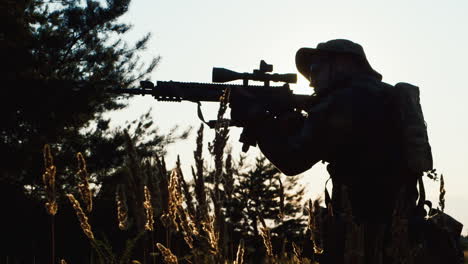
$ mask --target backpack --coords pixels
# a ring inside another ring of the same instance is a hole
[[[400,82],[387,90],[390,96],[396,125],[400,135],[403,149],[404,160],[406,161],[405,167],[410,171],[421,176],[424,171],[429,171],[433,169],[433,162],[431,148],[428,138],[427,131],[427,126],[423,114],[420,102],[420,93],[418,87],[408,83]]]
[[[419,199],[416,211],[422,212],[422,214],[415,214],[410,221],[409,229],[412,239],[418,246],[420,251],[415,261],[417,263],[462,263],[463,259],[463,254],[459,244],[459,240],[463,225],[451,216],[437,209],[432,208],[431,202],[426,200],[424,184],[422,178],[423,172],[434,171],[431,147],[428,140],[427,127],[423,114],[420,102],[420,92],[418,87],[408,83],[401,82],[389,88],[395,121],[401,137],[403,152],[406,168],[411,172],[418,176],[419,194]],[[424,206],[429,206],[429,211],[425,213]]]
[[[428,140],[427,127],[421,108],[419,87],[410,84],[401,82],[393,86],[384,83],[382,90],[386,96],[389,109],[395,124],[395,131],[401,139],[406,170],[418,177],[419,187],[419,201],[416,211],[421,212],[410,216],[403,214],[401,219],[396,214],[390,225],[380,225],[365,223],[357,224],[338,214],[330,214],[331,209],[331,198],[325,184],[325,203],[327,207],[316,210],[323,223],[321,241],[323,241],[325,251],[322,257],[325,263],[335,263],[342,262],[348,258],[360,259],[367,258],[375,258],[376,263],[400,263],[399,260],[409,263],[462,263],[463,255],[460,247],[459,240],[463,225],[450,216],[436,209],[431,208],[431,203],[425,199],[425,192],[422,180],[423,172],[433,171],[433,162],[431,148]],[[393,239],[392,243],[384,242],[386,238],[383,232],[379,237],[378,233],[388,228],[399,231]],[[364,239],[370,230],[376,234],[374,241],[363,243]],[[427,214],[424,209],[425,205],[429,205],[430,209]],[[347,241],[353,242],[348,246]],[[371,248],[374,252],[368,253]]]

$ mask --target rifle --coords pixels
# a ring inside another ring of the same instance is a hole
[[[288,111],[298,111],[305,110],[313,104],[318,99],[314,96],[294,94],[288,84],[297,82],[297,74],[270,74],[273,70],[273,66],[262,60],[259,68],[250,73],[240,73],[223,68],[213,68],[212,77],[212,83],[179,82],[169,81],[157,81],[156,85],[149,81],[140,81],[141,88],[125,89],[110,89],[111,93],[141,95],[150,95],[159,101],[168,101],[172,102],[189,101],[198,103],[198,112],[199,118],[211,128],[215,127],[216,120],[205,122],[200,107],[200,102],[204,101],[209,102],[218,102],[229,88],[228,104],[232,105],[246,105],[242,101],[247,97],[267,111],[275,116]],[[244,127],[239,141],[243,143],[242,151],[246,152],[250,146],[256,146],[256,140],[249,131],[249,127]],[[242,120],[229,120],[229,126],[243,126]],[[243,84],[226,84],[224,83],[236,80],[242,80]],[[250,85],[249,80],[263,82],[263,85]],[[270,86],[270,82],[283,82],[283,86]]]

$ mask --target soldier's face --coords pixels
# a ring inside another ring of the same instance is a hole
[[[310,75],[309,76],[310,86],[314,88],[314,90],[317,94],[324,93],[330,86],[331,82],[330,78],[331,78],[330,70],[331,72],[331,66],[330,62],[324,61],[319,61],[311,64],[309,70]]]

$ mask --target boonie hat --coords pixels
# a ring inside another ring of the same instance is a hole
[[[336,39],[318,44],[316,48],[302,48],[297,51],[295,59],[297,68],[299,72],[303,75],[307,77],[309,73],[309,67],[312,61],[317,60],[317,59],[330,54],[351,54],[356,56],[356,58],[359,58],[364,65],[369,71],[373,75],[379,79],[382,79],[382,75],[373,69],[370,65],[363,50],[362,46],[349,40],[343,39]]]

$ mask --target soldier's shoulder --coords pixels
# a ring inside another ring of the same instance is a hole
[[[350,88],[352,92],[355,96],[361,97],[378,98],[384,97],[393,90],[394,86],[391,85],[375,78],[362,78],[364,79],[359,79],[353,82]]]

